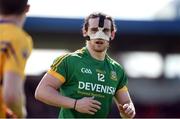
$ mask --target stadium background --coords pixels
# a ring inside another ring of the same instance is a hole
[[[128,74],[129,79],[129,83],[128,85],[131,96],[136,108],[137,118],[143,117],[152,118],[169,118],[167,117],[175,118],[180,117],[180,44],[180,5],[179,0],[171,0],[177,2],[174,4],[175,14],[173,17],[166,17],[163,19],[161,12],[168,12],[164,7],[160,12],[156,14],[156,20],[143,20],[115,19],[116,24],[118,29],[115,40],[111,41],[111,46],[108,52],[114,58],[124,66]],[[85,42],[81,34],[83,19],[79,18],[62,18],[38,17],[28,16],[27,20],[25,24],[25,29],[32,35],[34,42],[34,49],[39,49],[43,50],[48,49],[62,49],[71,52],[84,46]],[[28,74],[25,86],[25,90],[27,98],[27,109],[29,118],[40,117],[57,117],[58,113],[58,109],[54,107],[46,105],[34,99],[34,93],[35,89],[46,70],[45,70],[38,74],[39,75]],[[119,117],[118,111],[113,103],[111,114],[110,112],[109,117]],[[44,65],[40,60],[32,64],[41,67]],[[27,69],[31,71],[35,69]]]

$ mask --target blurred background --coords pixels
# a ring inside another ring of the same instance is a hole
[[[28,118],[39,117],[52,117],[56,118],[58,114],[58,109],[54,107],[46,105],[34,99],[34,92],[36,87],[44,74],[49,68],[53,61],[56,57],[68,52],[72,52],[85,46],[85,41],[82,35],[81,30],[84,17],[88,16],[90,13],[98,11],[103,12],[113,17],[117,26],[117,31],[115,39],[111,43],[108,53],[124,67],[129,78],[129,82],[128,87],[137,112],[136,118],[169,118],[167,117],[175,118],[180,117],[180,0],[85,0],[87,1],[81,0],[28,0],[31,7],[25,26],[25,30],[33,37],[34,45],[34,50],[28,61],[26,69],[27,78],[25,88],[27,99]],[[119,114],[115,105],[113,104],[109,117],[119,117]]]

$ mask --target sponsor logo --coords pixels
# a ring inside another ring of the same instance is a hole
[[[78,88],[79,89],[83,90],[96,92],[101,93],[114,95],[116,88],[114,87],[109,86],[105,85],[91,83],[89,82],[85,82],[79,81]]]
[[[90,69],[86,68],[81,68],[81,72],[87,74],[92,74],[92,71]]]

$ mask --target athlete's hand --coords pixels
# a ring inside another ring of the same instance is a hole
[[[119,104],[120,113],[121,117],[128,118],[134,118],[135,114],[135,109],[133,104],[131,103],[129,104],[125,104],[123,105]]]
[[[6,118],[17,119],[17,116],[8,108],[5,109],[6,114]]]
[[[84,97],[84,98],[77,100],[75,108],[75,110],[81,113],[85,113],[89,114],[94,115],[96,111],[97,112],[101,107],[100,108],[101,104],[99,101],[95,100],[94,101],[94,97]]]

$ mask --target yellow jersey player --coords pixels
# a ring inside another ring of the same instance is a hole
[[[30,36],[22,29],[25,19],[26,16],[25,16],[29,9],[28,0],[0,0],[0,118],[5,118],[10,116],[15,117],[25,117],[26,115],[25,103],[24,86],[24,82],[25,76],[24,71],[26,62],[31,52],[32,48],[32,40]]]

